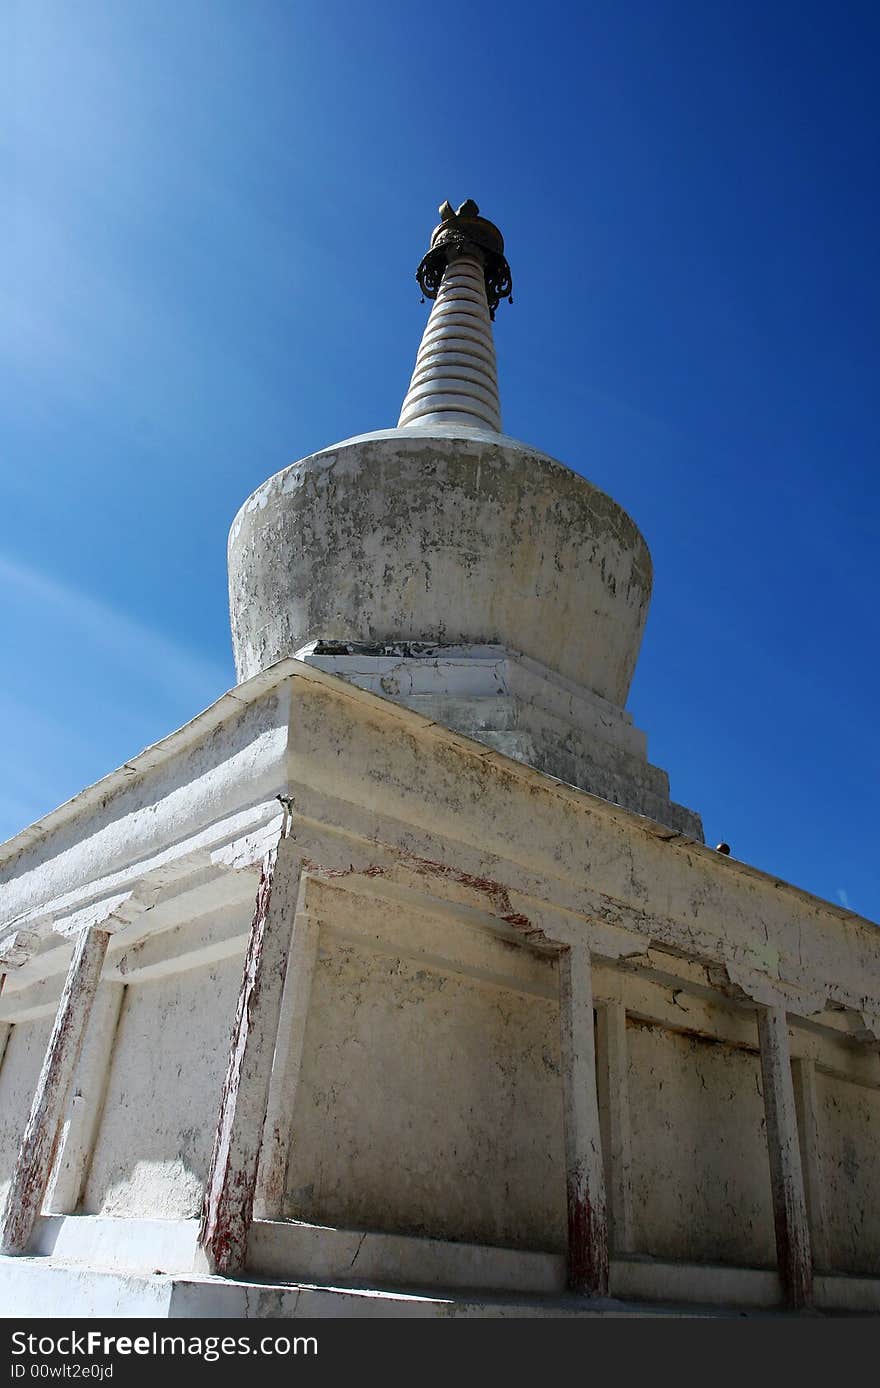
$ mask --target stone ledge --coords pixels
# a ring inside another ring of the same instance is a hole
[[[44,1319],[46,1304],[64,1304],[67,1314],[78,1317],[182,1318],[195,1317],[226,1318],[533,1318],[579,1316],[623,1317],[662,1316],[691,1318],[754,1315],[787,1316],[779,1305],[779,1282],[775,1271],[672,1263],[633,1258],[612,1261],[612,1297],[594,1301],[557,1291],[540,1295],[471,1288],[354,1284],[351,1278],[285,1280],[255,1276],[226,1279],[186,1273],[141,1272],[27,1255],[19,1258],[0,1257],[0,1318]],[[824,1275],[815,1278],[816,1310],[824,1314],[875,1315],[880,1311],[880,1279]],[[187,1238],[194,1221],[167,1222]],[[159,1221],[119,1221],[121,1225],[155,1224]],[[505,1250],[484,1249],[492,1256]],[[344,1231],[320,1230],[323,1235]]]

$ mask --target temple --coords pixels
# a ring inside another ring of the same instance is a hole
[[[431,309],[396,426],[351,438],[285,467],[245,500],[228,537],[230,617],[238,683],[207,710],[0,847],[0,1305],[7,1316],[559,1316],[880,1310],[880,935],[874,924],[705,845],[699,813],[676,802],[625,707],[650,602],[653,568],[643,535],[615,501],[562,463],[503,433],[492,319],[513,288],[502,234],[471,201],[442,212],[416,276]]]

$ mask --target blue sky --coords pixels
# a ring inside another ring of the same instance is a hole
[[[655,561],[655,596],[630,705],[678,799],[703,812],[708,841],[729,840],[736,855],[878,920],[880,885],[874,815],[878,783],[878,472],[880,9],[876,5],[620,0],[591,4],[478,3],[458,10],[413,1],[255,0],[12,0],[3,12],[2,155],[7,201],[0,332],[1,839],[187,720],[233,682],[225,593],[225,533],[240,503],[266,476],[318,447],[395,421],[425,317],[413,276],[441,201],[474,197],[506,234],[516,305],[500,307],[496,329],[505,429],[557,456],[620,500],[645,533]]]

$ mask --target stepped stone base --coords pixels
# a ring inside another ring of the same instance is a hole
[[[397,1235],[374,1234],[287,1221],[256,1221],[251,1230],[248,1271],[233,1279],[193,1274],[198,1221],[112,1218],[96,1216],[48,1216],[40,1219],[27,1257],[0,1257],[0,1317],[43,1319],[47,1305],[61,1306],[72,1317],[343,1318],[526,1318],[584,1316],[741,1316],[745,1314],[781,1314],[782,1289],[775,1270],[689,1264],[633,1256],[611,1260],[611,1297],[595,1301],[565,1293],[563,1256]],[[815,1288],[815,1309],[822,1313],[877,1314],[880,1309],[880,1279],[819,1275]]]
[[[452,646],[412,643],[372,646],[317,640],[297,651],[298,659],[420,713],[449,728],[561,780],[703,842],[700,815],[670,799],[668,774],[648,761],[646,738],[626,711],[525,656],[498,645]]]

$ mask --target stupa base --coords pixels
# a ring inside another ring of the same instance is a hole
[[[498,644],[458,646],[413,642],[374,645],[313,641],[296,653],[299,660],[419,712],[460,733],[554,777],[703,842],[702,821],[697,813],[670,800],[668,774],[648,761],[646,735],[633,725],[631,714],[532,659]]]

